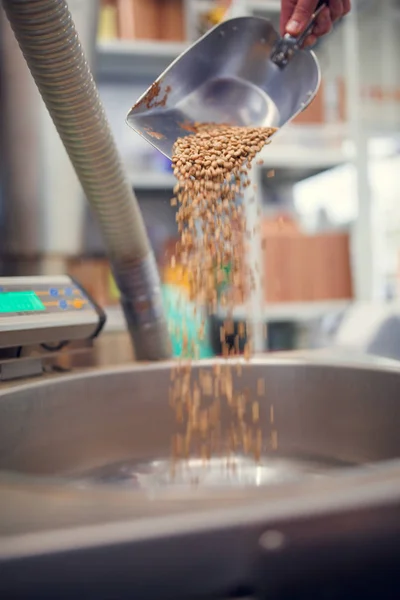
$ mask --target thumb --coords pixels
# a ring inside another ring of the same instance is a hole
[[[286,32],[293,36],[297,36],[304,31],[314,12],[318,4],[318,0],[298,0],[293,12],[286,26]]]
[[[297,0],[281,0],[280,27],[282,37],[286,32],[286,27],[289,21],[289,20],[293,13],[297,3]]]

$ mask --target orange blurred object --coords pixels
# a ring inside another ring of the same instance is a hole
[[[274,220],[264,219],[262,225],[263,251],[264,259],[263,272],[265,283],[265,300],[272,303],[287,302],[301,302],[320,301],[338,299],[352,299],[353,293],[350,254],[350,243],[349,234],[345,232],[320,234],[311,236],[303,234],[298,228],[295,221],[281,216]]]

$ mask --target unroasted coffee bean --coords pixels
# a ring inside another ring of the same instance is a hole
[[[189,272],[189,287],[190,299],[207,306],[214,303],[216,289],[221,278],[220,271],[229,269],[227,289],[244,277],[243,253],[236,257],[233,250],[242,229],[244,219],[243,212],[239,219],[236,207],[243,194],[243,189],[249,185],[248,169],[256,155],[268,141],[275,129],[258,127],[254,128],[202,124],[196,127],[196,132],[177,140],[174,146],[173,169],[178,181],[174,189],[179,206],[177,220],[182,239],[180,254],[177,258]],[[238,292],[243,294],[246,283],[242,281]],[[189,231],[192,235],[188,238],[183,236],[184,231]],[[213,260],[205,261],[210,256]]]

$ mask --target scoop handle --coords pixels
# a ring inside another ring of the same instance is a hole
[[[298,37],[294,37],[289,34],[285,34],[282,38],[279,39],[272,52],[270,58],[280,69],[285,68],[288,63],[296,52],[300,50],[305,41],[312,31],[316,20],[321,12],[329,4],[328,0],[320,0],[305,29]]]
[[[328,0],[320,0],[307,26],[303,32],[298,36],[297,40],[297,44],[300,48],[304,42],[311,33],[314,26],[317,18],[324,8],[328,6]]]

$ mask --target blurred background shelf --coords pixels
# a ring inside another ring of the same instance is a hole
[[[263,319],[264,323],[295,322],[300,323],[320,319],[330,314],[336,314],[342,312],[351,305],[351,302],[346,300],[336,300],[338,301],[287,303],[281,303],[266,305],[263,314]],[[126,326],[122,310],[119,305],[107,307],[106,311],[107,317],[106,330],[111,332],[124,331]],[[235,307],[233,314],[234,320],[246,322],[249,316],[249,311],[246,305]],[[216,317],[222,320],[226,318],[227,312],[220,308],[216,313]]]
[[[281,5],[280,0],[243,0],[243,6],[245,7],[246,11],[250,13],[255,12],[261,12],[266,13],[279,14]],[[209,11],[215,8],[216,4],[215,0],[195,0],[196,7],[200,10],[205,10]]]
[[[172,190],[176,182],[172,173],[150,172],[147,173],[143,172],[129,172],[129,178],[134,189],[139,190],[163,190],[168,191],[169,194],[172,194]]]
[[[164,69],[188,47],[187,43],[146,40],[118,40],[102,41],[97,43],[96,74],[98,80],[113,80],[117,79],[134,80],[138,78],[151,79],[156,79]]]
[[[247,0],[246,5],[247,3],[247,10],[253,12],[259,12],[275,14],[280,14],[281,4],[280,0]]]
[[[332,299],[353,297],[353,301],[394,298],[400,295],[400,215],[397,184],[400,153],[400,71],[396,62],[400,46],[398,31],[398,0],[358,0],[356,9],[315,47],[321,67],[322,85],[311,106],[277,134],[259,158],[264,161],[254,169],[254,186],[248,206],[256,224],[263,222],[265,245],[253,240],[264,276],[267,307],[260,311],[260,320],[266,319],[275,328],[285,319],[305,329],[314,319],[345,308],[349,301]],[[93,18],[85,22],[83,9],[93,1],[70,3],[119,152],[138,200],[164,285],[170,281],[168,251],[174,252],[177,238],[176,209],[170,206],[174,181],[169,161],[126,125],[126,113],[163,70],[196,39],[225,16],[226,0],[101,0],[96,45]],[[22,77],[24,89],[1,86],[11,100],[5,110],[6,121],[16,124],[10,147],[18,140],[19,148],[27,151],[25,162],[37,154],[39,177],[24,173],[22,192],[17,181],[16,201],[0,204],[0,244],[8,254],[0,258],[9,274],[60,272],[71,257],[77,269],[76,276],[105,307],[115,301],[106,290],[109,272],[104,245],[97,226],[84,201],[84,196],[69,170],[69,163],[49,120],[45,132],[32,133],[30,123],[47,119],[33,101],[30,74]],[[242,14],[256,14],[271,19],[276,29],[279,25],[280,0],[240,0]],[[20,128],[21,117],[33,114],[35,119],[29,118],[27,127]],[[18,116],[14,121],[7,112],[18,105]],[[119,309],[110,313],[110,320],[122,318]],[[243,305],[235,312],[242,320],[245,316]],[[281,228],[282,223],[291,224],[286,234]],[[20,149],[14,159],[22,164]]]
[[[98,80],[116,80],[137,78],[154,79],[180,54],[188,47],[189,41],[169,41],[162,39],[122,39],[118,34],[118,27],[108,24],[102,30],[103,34],[97,45],[96,73]],[[182,0],[181,5],[181,17],[183,25],[183,39],[194,41],[203,31],[195,24],[200,15],[211,14],[215,11],[218,4],[215,0]],[[242,3],[244,12],[248,15],[256,13],[270,18],[275,21],[279,18],[280,8],[280,0],[244,0]],[[170,29],[172,22],[171,36],[178,35],[180,29],[177,22],[179,12],[172,15],[173,21],[169,22]],[[159,14],[162,29],[165,24]],[[154,4],[154,0],[148,0],[147,5]],[[142,26],[147,28],[150,24],[146,23]],[[152,36],[156,38],[154,29]],[[156,4],[155,15],[158,9]],[[140,37],[144,37],[141,32]],[[109,14],[108,18],[112,18]]]
[[[264,149],[259,158],[263,161],[263,165],[259,167],[261,171],[261,180],[275,186],[282,184],[292,184],[315,176],[322,172],[335,168],[348,162],[350,158],[349,154],[340,149],[332,149],[325,147],[312,149],[309,146],[294,142],[294,143],[282,145],[274,143],[273,150],[269,146]]]
[[[321,318],[329,314],[341,312],[351,305],[351,300],[328,300],[330,301],[274,303],[265,305],[263,312],[263,320],[266,322],[275,322],[292,321],[296,322],[309,321]],[[233,311],[233,315],[234,320],[245,321],[249,318],[249,307],[246,305],[239,305]],[[221,319],[227,318],[227,312],[220,307],[217,312],[217,316]]]

